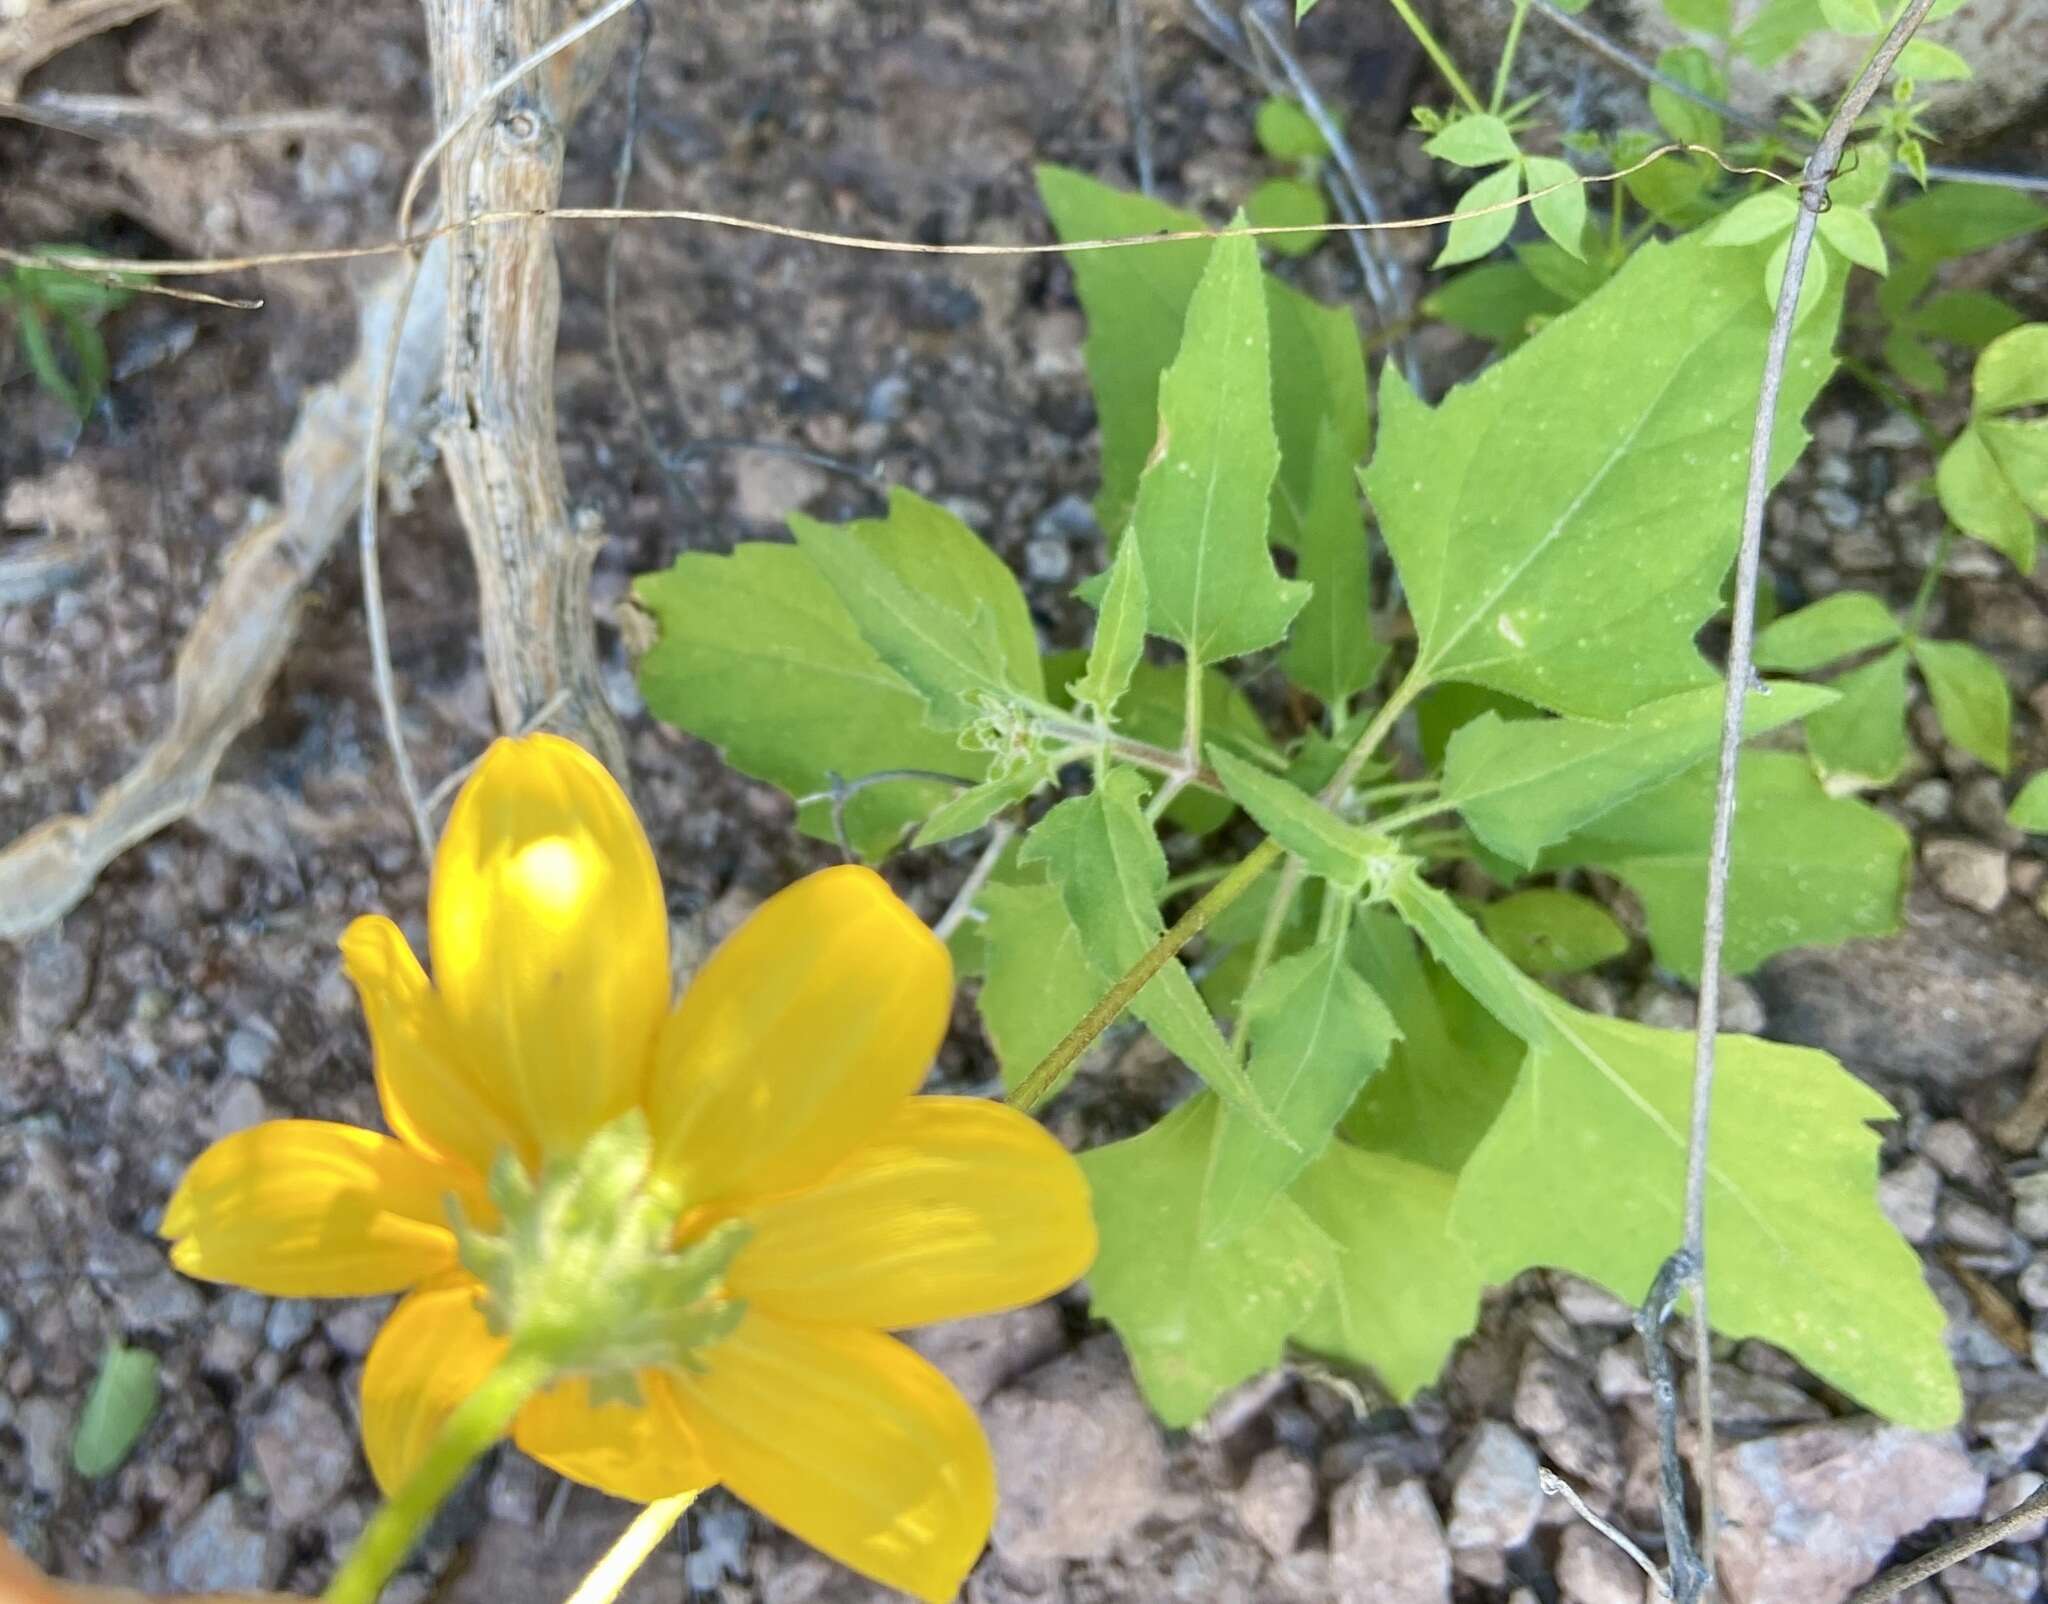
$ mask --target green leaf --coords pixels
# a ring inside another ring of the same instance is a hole
[[[1309,599],[1296,620],[1283,660],[1288,678],[1341,714],[1350,697],[1372,683],[1390,648],[1373,631],[1370,561],[1353,457],[1326,424],[1315,455],[1316,474],[1296,541],[1298,577],[1311,585]]]
[[[1882,348],[1885,361],[1906,384],[1920,391],[1937,394],[1946,387],[1947,375],[1938,358],[1924,342],[1902,329],[1894,328],[1885,337]]]
[[[1094,1201],[1101,1246],[1089,1279],[1093,1313],[1114,1325],[1129,1352],[1139,1385],[1156,1413],[1170,1427],[1191,1425],[1224,1390],[1278,1363],[1287,1338],[1310,1315],[1336,1270],[1336,1248],[1293,1199],[1279,1198],[1265,1216],[1223,1246],[1205,1246],[1198,1230],[1218,1103],[1206,1094],[1184,1104],[1142,1135],[1080,1155]]]
[[[1484,263],[1455,275],[1425,296],[1421,309],[1427,314],[1510,350],[1520,344],[1542,323],[1573,304],[1544,285],[1520,262]]]
[[[1518,211],[1509,205],[1520,193],[1522,177],[1519,165],[1509,164],[1480,179],[1463,192],[1454,206],[1455,217],[1448,229],[1445,244],[1431,267],[1439,269],[1484,257],[1506,240],[1514,225]]]
[[[2001,335],[2022,325],[2023,317],[2009,301],[1985,291],[1958,290],[1936,293],[1909,314],[1910,326],[1917,332],[1979,350]]]
[[[1303,21],[1315,8],[1320,0],[1296,0],[1295,18],[1297,23]]]
[[[1650,704],[1611,724],[1569,719],[1504,719],[1490,712],[1460,727],[1446,747],[1443,800],[1459,809],[1482,843],[1516,863],[1529,866],[1543,848],[1557,843],[1619,805],[1675,777],[1718,750],[1725,691],[1714,684]],[[1831,690],[1782,681],[1745,700],[1745,734],[1756,735],[1804,717],[1835,700]]]
[[[43,311],[32,302],[23,301],[16,307],[17,321],[25,361],[41,386],[83,421],[90,416],[91,402],[67,375],[51,341]]]
[[[1907,654],[1901,646],[1831,681],[1841,700],[1809,718],[1805,729],[1809,753],[1832,793],[1886,787],[1904,770],[1908,754],[1905,723]]]
[[[1583,181],[1568,163],[1552,157],[1526,157],[1523,169],[1537,223],[1551,240],[1574,257],[1584,257],[1583,243],[1587,214],[1587,200]]]
[[[832,527],[799,515],[790,520],[799,549],[825,578],[875,654],[922,695],[940,725],[962,729],[982,714],[984,698],[1044,700],[1035,631],[1022,592],[1007,566],[953,514],[899,487],[891,491],[887,516]]]
[[[159,1361],[154,1352],[110,1342],[76,1425],[72,1448],[72,1462],[77,1473],[88,1480],[99,1480],[114,1473],[126,1459],[156,1413],[160,1396]]]
[[[928,847],[978,831],[1003,811],[1022,802],[1051,779],[1045,768],[1035,765],[964,790],[932,812],[922,823],[911,844],[915,848]]]
[[[2048,225],[2048,208],[2024,193],[2001,185],[1943,182],[1887,208],[1882,219],[1885,231],[1902,254],[1932,262],[1974,254],[1997,244],[2033,233]]]
[[[996,883],[988,884],[978,900],[987,917],[984,925],[985,975],[976,1006],[999,1062],[1005,1090],[1013,1090],[1100,998],[1106,988],[1086,956],[1081,938],[1056,887],[1048,883]]]
[[[1964,642],[1940,642],[1915,639],[1912,643],[1913,657],[1928,686],[1942,731],[1947,739],[2001,775],[2010,767],[2011,690],[1999,666],[1982,651]]]
[[[1892,149],[1888,138],[1880,136],[1860,140],[1849,146],[1827,191],[1830,208],[1867,211],[1880,203],[1888,187],[1892,168]]]
[[[2013,801],[2008,813],[2008,820],[2015,828],[2037,834],[2048,834],[2048,772],[2033,775],[2024,785]]]
[[[1189,308],[1180,353],[1160,381],[1159,438],[1140,480],[1130,528],[1144,558],[1152,631],[1178,643],[1204,665],[1253,651],[1278,641],[1307,598],[1308,586],[1279,578],[1267,544],[1268,500],[1280,456],[1272,421],[1266,304],[1255,247],[1242,236],[1219,240]]]
[[[1591,968],[1627,952],[1628,937],[1604,906],[1585,896],[1549,888],[1530,888],[1481,906],[1478,917],[1485,934],[1519,969],[1534,975],[1572,973]]]
[[[1576,716],[1612,720],[1641,705],[1712,681],[1692,636],[1721,606],[1721,585],[1739,536],[1748,447],[1770,316],[1753,291],[1749,258],[1687,241],[1643,245],[1604,288],[1431,410],[1413,397],[1394,366],[1383,370],[1379,444],[1364,482],[1408,594],[1419,640],[1416,672],[1425,679],[1468,679]],[[1799,420],[1828,373],[1833,317],[1811,318],[1794,337],[1772,464],[1782,474],[1805,440]]]
[[[1526,1042],[1541,1039],[1546,1030],[1540,999],[1546,995],[1528,979],[1483,934],[1477,924],[1448,894],[1412,873],[1396,879],[1390,889],[1391,904],[1433,957],[1479,1005],[1497,1021]]]
[[[1907,833],[1881,813],[1852,800],[1829,797],[1805,760],[1793,753],[1746,753],[1738,770],[1737,825],[1730,876],[1724,958],[1729,973],[1746,973],[1779,951],[1890,934],[1898,928],[1911,853]],[[1715,790],[1714,765],[1706,764],[1615,809],[1543,859],[1545,867],[1590,866],[1604,869],[1628,883],[1643,903],[1653,948],[1660,962],[1691,980],[1699,974],[1701,926]]]
[[[1335,1142],[1296,1183],[1292,1196],[1336,1247],[1336,1265],[1326,1291],[1298,1332],[1298,1341],[1311,1351],[1372,1368],[1396,1401],[1405,1402],[1437,1380],[1454,1344],[1474,1327],[1484,1282],[1468,1251],[1447,1230],[1455,1180],[1446,1172]]]
[[[1720,247],[1743,247],[1771,239],[1791,228],[1797,217],[1798,201],[1775,187],[1744,200],[1727,212],[1705,235],[1706,243]]]
[[[1818,0],[1820,11],[1828,26],[1835,31],[1856,36],[1872,34],[1880,32],[1885,22],[1875,0]]]
[[[1355,317],[1346,305],[1325,306],[1267,274],[1264,279],[1270,328],[1274,426],[1281,448],[1280,470],[1274,482],[1272,537],[1276,543],[1298,548],[1316,486],[1316,457],[1325,425],[1336,433],[1346,462],[1361,463],[1370,447],[1371,431],[1365,360]]]
[[[1760,66],[1772,66],[1825,24],[1817,0],[1767,0],[1765,4],[1738,34],[1737,44],[1742,53]]]
[[[987,757],[962,751],[954,738],[928,726],[924,701],[868,647],[833,590],[794,546],[743,542],[729,556],[686,552],[670,569],[637,577],[634,596],[655,618],[659,640],[639,663],[639,684],[655,716],[717,745],[729,764],[796,797],[828,790],[833,773],[852,779],[889,769],[924,769],[978,780],[986,772]],[[856,850],[873,858],[897,845],[908,826],[955,796],[955,787],[907,780],[865,789],[848,799],[847,830]],[[799,815],[804,830],[830,839],[830,809],[820,802]]]
[[[1248,222],[1255,227],[1293,227],[1326,225],[1330,219],[1328,205],[1321,190],[1296,178],[1274,178],[1261,183],[1244,202]],[[1286,257],[1301,257],[1315,250],[1324,240],[1320,233],[1264,236],[1259,243]]]
[[[1648,90],[1649,104],[1658,123],[1674,140],[1718,148],[1725,132],[1720,114],[1655,84]],[[1657,59],[1658,71],[1706,95],[1725,102],[1729,90],[1725,76],[1708,52],[1693,45],[1666,49]],[[1728,0],[1707,0],[1708,8],[1719,10],[1719,27],[1707,27],[1702,30],[1725,36],[1728,18]]]
[[[1831,278],[1830,253],[1820,241],[1808,255],[1795,314],[1795,327],[1803,325],[1823,302]],[[1763,282],[1765,304],[1775,310],[1788,266],[1791,240],[1789,233],[1772,251],[1766,261]]]
[[[1732,9],[1730,0],[1664,0],[1664,10],[1681,27],[1726,38],[1732,26]]]
[[[1211,1177],[1202,1197],[1201,1235],[1205,1245],[1222,1243],[1253,1225],[1327,1144],[1338,1122],[1373,1074],[1383,1066],[1398,1029],[1381,1000],[1349,964],[1342,939],[1333,939],[1271,965],[1245,996],[1242,1019],[1250,1041],[1249,1073],[1254,1088],[1296,1145],[1286,1148],[1226,1109],[1219,1114],[1211,1160]]]
[[[1109,571],[1109,581],[1098,612],[1095,631],[1084,674],[1067,688],[1073,703],[1090,708],[1105,721],[1112,719],[1116,705],[1128,690],[1143,653],[1148,602],[1140,549],[1136,541],[1121,544]]]
[[[1978,419],[1973,425],[2012,490],[2035,517],[2048,517],[2048,418],[2017,419],[2003,416]]]
[[[1478,168],[1516,160],[1519,153],[1514,137],[1508,126],[1500,117],[1486,114],[1472,114],[1456,118],[1426,142],[1423,148],[1432,157],[1466,168]]]
[[[1889,264],[1883,240],[1876,224],[1867,212],[1845,205],[1836,205],[1821,213],[1818,222],[1818,230],[1823,239],[1851,261],[1880,275],[1888,271]]]
[[[1319,160],[1330,153],[1327,143],[1313,119],[1294,101],[1276,96],[1265,99],[1259,106],[1255,120],[1255,132],[1259,145],[1270,156],[1281,161],[1302,161]]]
[[[1356,890],[1375,866],[1391,859],[1395,850],[1385,837],[1344,821],[1288,780],[1240,760],[1220,746],[1210,747],[1209,760],[1229,793],[1278,844],[1302,859],[1309,872],[1347,889]]]
[[[1937,467],[1936,488],[1943,510],[1958,528],[2006,555],[2023,574],[2032,573],[2036,538],[2033,516],[1991,449],[1980,422],[1967,426],[1943,454]]]
[[[1980,417],[2048,403],[2048,323],[2029,323],[2013,329],[1993,340],[1978,357],[1973,376],[1973,411]]]
[[[1772,622],[1756,637],[1754,659],[1758,668],[1791,672],[1808,672],[1835,660],[1898,640],[1902,631],[1890,610],[1871,592],[1846,589]]]
[[[1896,1117],[1890,1106],[1823,1053],[1730,1034],[1719,1041],[1706,1216],[1709,1307],[1716,1330],[1731,1338],[1756,1337],[1782,1346],[1827,1382],[1887,1417],[1918,1429],[1943,1430],[1960,1414],[1960,1392],[1943,1338],[1946,1318],[1924,1281],[1918,1257],[1886,1221],[1875,1196],[1879,1139],[1870,1122]],[[1491,1284],[1536,1265],[1555,1266],[1596,1281],[1632,1303],[1640,1300],[1681,1234],[1693,1051],[1692,1036],[1587,1014],[1546,998],[1552,1032],[1535,1046],[1508,1105],[1459,1178],[1450,1221]]]
[[[1552,243],[1540,241],[1516,246],[1512,250],[1516,259],[1532,273],[1539,282],[1570,305],[1576,306],[1604,285],[1613,275],[1604,258],[1596,260],[1573,256]]]
[[[1128,769],[1112,769],[1093,793],[1058,804],[1031,831],[1018,858],[1021,865],[1043,864],[1081,937],[1083,948],[1105,990],[1137,964],[1164,931],[1158,909],[1167,877],[1165,856],[1139,805],[1146,789],[1140,777]],[[1180,960],[1171,958],[1141,990],[1130,1007],[1170,1051],[1242,1113],[1283,1142],[1291,1142],[1251,1088],[1244,1069],[1221,1036]]]
[[[1968,81],[1976,75],[1970,63],[1954,50],[1928,39],[1915,38],[1908,41],[1898,57],[1894,69],[1896,78],[1917,83]]]

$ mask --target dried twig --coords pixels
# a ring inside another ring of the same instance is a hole
[[[1846,1604],[1880,1604],[1955,1564],[2048,1517],[2048,1486],[2044,1486],[2005,1514],[1990,1521],[1920,1557],[1888,1571],[1851,1594]]]
[[[1539,1486],[1545,1494],[1562,1498],[1578,1516],[1630,1558],[1645,1575],[1661,1597],[1667,1597],[1665,1579],[1645,1552],[1623,1531],[1592,1509],[1570,1483],[1547,1468],[1539,1468]]]
[[[1682,1500],[1664,1499],[1663,1517],[1672,1570],[1671,1591],[1678,1604],[1692,1604],[1711,1580],[1716,1524],[1710,1334],[1706,1290],[1705,1219],[1711,1101],[1714,1080],[1728,883],[1744,708],[1752,682],[1755,597],[1780,393],[1809,256],[1829,186],[1858,119],[1934,1],[1910,0],[1843,99],[1803,169],[1800,212],[1793,229],[1767,350],[1753,430],[1732,616],[1716,796],[1703,918],[1702,957],[1681,1245],[1656,1278],[1640,1320],[1647,1356],[1660,1350],[1664,1318],[1682,1290],[1691,1300],[1699,1383],[1698,1468],[1702,1514],[1698,1548],[1688,1535]],[[1677,1402],[1667,1385],[1658,1396],[1660,1435],[1667,1473],[1676,1461]]]
[[[375,128],[374,120],[362,114],[334,108],[309,108],[219,116],[176,102],[121,95],[87,95],[45,89],[24,101],[0,100],[0,117],[83,137],[106,140],[147,138],[158,141],[199,143],[282,134],[360,133]]]

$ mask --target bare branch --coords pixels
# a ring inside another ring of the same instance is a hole
[[[1570,1483],[1547,1468],[1539,1468],[1539,1486],[1545,1494],[1562,1498],[1579,1517],[1616,1547],[1644,1573],[1660,1597],[1668,1597],[1665,1579],[1639,1545],[1626,1534],[1591,1508]]]
[[[1963,1560],[2048,1517],[2048,1486],[2044,1486],[2004,1515],[1986,1523],[1919,1558],[1896,1567],[1854,1592],[1846,1604],[1879,1604]]]
[[[1149,197],[1155,190],[1155,175],[1142,55],[1142,20],[1138,14],[1138,0],[1112,0],[1118,37],[1119,72],[1122,78],[1133,147],[1133,158],[1140,191]]]

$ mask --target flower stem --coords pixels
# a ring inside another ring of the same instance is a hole
[[[643,1508],[607,1552],[578,1585],[564,1604],[614,1604],[629,1581],[692,1505],[699,1494],[696,1489],[650,1503]]]
[[[471,1394],[451,1414],[427,1450],[426,1458],[369,1522],[323,1595],[324,1604],[370,1604],[409,1554],[432,1515],[474,1461],[504,1435],[521,1407],[552,1377],[553,1361],[534,1349],[513,1346]]]
[[[1467,110],[1476,115],[1485,114],[1486,107],[1439,42],[1408,0],[1390,0],[1391,5]]]
[[[1515,0],[1510,24],[1496,72],[1489,109],[1494,114],[1498,114],[1505,102],[1513,65],[1529,7],[1530,0]]]

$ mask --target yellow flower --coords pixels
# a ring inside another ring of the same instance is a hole
[[[387,1492],[405,1480],[452,1409],[505,1353],[450,1217],[487,1232],[503,1218],[486,1177],[507,1149],[535,1176],[638,1109],[653,1140],[650,1191],[674,1199],[678,1248],[735,1219],[744,1241],[714,1291],[736,1324],[678,1364],[561,1381],[526,1404],[513,1431],[519,1447],[568,1477],[639,1502],[721,1482],[757,1510],[854,1569],[932,1601],[952,1596],[987,1539],[996,1495],[990,1453],[974,1414],[941,1374],[885,1331],[1027,1304],[1069,1284],[1092,1262],[1096,1234],[1080,1168],[1035,1122],[989,1101],[914,1095],[945,1032],[953,979],[948,951],[872,871],[851,866],[815,873],[771,898],[712,955],[672,1008],[666,911],[650,847],[626,799],[601,765],[567,741],[539,736],[497,742],[456,801],[434,862],[429,914],[432,983],[389,919],[358,918],[340,945],[368,1017],[380,1103],[395,1138],[335,1123],[278,1120],[224,1138],[193,1162],[160,1227],[184,1272],[282,1297],[406,1293],[374,1342],[363,1377],[362,1424],[370,1466]]]

